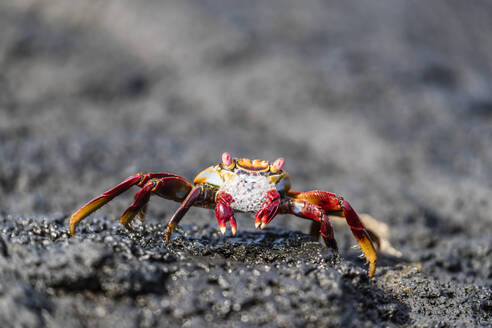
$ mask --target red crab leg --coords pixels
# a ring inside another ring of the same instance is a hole
[[[334,237],[334,233],[333,228],[329,220],[328,215],[326,215],[321,207],[304,200],[290,199],[289,204],[290,213],[291,213],[299,217],[305,218],[313,220],[313,223],[311,227],[311,235],[317,238],[320,233],[327,247],[333,249],[336,253],[338,249],[337,243]]]
[[[168,223],[166,229],[165,235],[165,239],[166,243],[169,243],[172,233],[183,217],[196,200],[200,197],[201,191],[201,187],[194,187],[188,194],[182,203]]]
[[[320,236],[321,223],[316,221],[312,221],[310,228],[310,230],[309,234],[316,240],[318,240]]]
[[[143,218],[144,213],[152,192],[154,192],[163,197],[176,200],[182,200],[183,196],[187,194],[191,186],[186,180],[178,176],[171,176],[158,179],[156,178],[151,178],[140,191],[135,194],[134,203],[125,211],[119,221],[131,232],[135,231],[131,226],[131,222],[138,213]]]
[[[345,217],[348,224],[364,255],[369,262],[369,277],[373,276],[376,268],[377,254],[371,239],[368,233],[359,218],[357,214],[353,209],[350,204],[341,197],[329,192],[315,190],[307,192],[300,193],[295,196],[295,199],[300,200],[305,200],[319,206],[329,214],[341,216]]]
[[[273,189],[267,192],[265,196],[265,201],[261,204],[260,208],[255,217],[255,228],[263,229],[275,216],[277,214],[280,202],[280,196],[277,190]]]
[[[173,176],[169,177],[165,177],[160,179],[150,179],[148,183],[135,195],[135,201],[124,213],[120,220],[123,225],[131,232],[135,232],[134,231],[130,224],[135,216],[145,210],[145,208],[150,198],[151,192],[153,192],[165,198],[179,201],[183,200],[184,196],[190,193],[191,184],[181,177],[177,176]]]
[[[129,177],[113,188],[105,192],[87,203],[74,213],[71,217],[69,227],[70,235],[74,236],[76,232],[76,227],[80,221],[110,201],[114,198],[127,190],[134,185],[141,187],[151,179],[159,181],[160,180],[164,180],[168,178],[178,182],[178,186],[172,186],[167,194],[180,194],[183,189],[191,189],[191,185],[182,178],[176,175],[168,173],[140,173]],[[181,188],[177,187],[181,186]]]
[[[216,218],[218,222],[220,230],[223,236],[226,231],[226,223],[229,222],[231,227],[231,232],[234,237],[236,234],[237,228],[237,224],[233,214],[233,210],[231,204],[234,200],[231,195],[225,192],[220,192],[216,198],[216,203],[215,210]]]
[[[148,183],[139,191],[135,194],[133,203],[130,207],[126,209],[122,216],[121,215],[120,221],[125,227],[125,228],[131,232],[134,232],[134,230],[131,226],[131,222],[135,216],[139,213],[148,202],[150,198],[152,189],[155,187],[156,183],[155,181]]]

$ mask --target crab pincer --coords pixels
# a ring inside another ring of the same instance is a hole
[[[215,212],[221,234],[224,235],[226,231],[226,225],[229,221],[231,228],[231,232],[234,237],[236,234],[237,228],[237,224],[233,214],[234,214],[233,210],[231,205],[234,201],[231,195],[225,192],[222,192],[217,195],[216,201]]]
[[[280,195],[277,190],[270,190],[265,194],[265,199],[255,217],[255,225],[256,229],[262,229],[274,218],[278,211],[280,202]]]

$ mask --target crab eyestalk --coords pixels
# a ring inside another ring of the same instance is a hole
[[[270,172],[275,173],[281,171],[284,166],[285,162],[284,158],[277,158],[279,159],[275,160],[273,164],[271,164],[270,168]]]
[[[231,157],[229,153],[225,152],[222,155],[222,164],[226,169],[230,169],[234,168],[234,162]]]

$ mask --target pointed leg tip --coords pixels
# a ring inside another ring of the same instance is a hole
[[[80,220],[77,218],[75,214],[70,217],[69,226],[69,233],[70,237],[73,237],[76,233],[76,228]]]
[[[369,263],[369,267],[368,274],[369,278],[373,278],[373,277],[375,273],[376,268],[376,264],[375,262],[371,262]]]
[[[369,267],[368,272],[369,278],[373,277],[376,269],[377,257],[377,253],[375,249],[369,236],[364,229],[363,232],[359,234],[354,234],[359,245],[363,253],[363,255],[369,263]]]
[[[334,253],[338,253],[338,247],[336,243],[332,244],[331,244],[328,246]]]
[[[126,228],[128,232],[133,233],[135,233],[135,231],[133,227],[131,226],[130,222],[125,222],[127,223],[122,223],[125,228]]]
[[[226,231],[226,227],[224,226],[220,227],[219,228],[219,229],[222,235],[225,235]]]
[[[70,224],[69,227],[69,236],[72,237],[76,234],[76,232],[75,225]]]
[[[257,229],[262,229],[259,227],[263,224],[260,222],[256,222],[255,225],[256,230]]]
[[[131,233],[135,233],[135,231],[131,225],[131,224],[137,213],[138,212],[132,209],[127,209],[124,213],[120,219],[121,224]]]
[[[165,233],[165,240],[166,244],[169,244],[173,230],[176,228],[177,224],[178,223],[170,223],[166,226]]]

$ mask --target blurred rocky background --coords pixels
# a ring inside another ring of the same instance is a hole
[[[492,4],[488,1],[306,1],[129,1],[0,0],[0,323],[2,327],[41,326],[197,326],[301,326],[488,326],[492,320]],[[167,171],[192,179],[201,169],[218,162],[223,150],[239,156],[271,160],[284,156],[296,190],[322,189],[342,194],[358,211],[368,213],[391,226],[391,242],[404,256],[400,259],[382,255],[375,279],[369,281],[357,251],[349,249],[355,242],[343,224],[335,227],[341,250],[340,258],[305,234],[310,224],[293,216],[277,217],[267,231],[255,232],[251,216],[238,215],[239,237],[219,239],[212,210],[192,209],[184,219],[173,245],[164,245],[161,232],[178,204],[153,197],[145,224],[132,236],[119,225],[118,218],[133,199],[129,191],[81,223],[79,236],[69,239],[65,230],[71,213],[85,202],[138,171]]]

